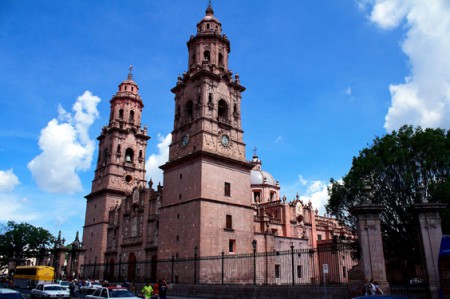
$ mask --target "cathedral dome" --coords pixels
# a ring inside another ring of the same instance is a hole
[[[258,169],[260,170],[255,170],[255,169],[251,171],[251,184],[254,185],[269,184],[267,185],[277,186],[277,182],[276,181],[271,174],[265,171]]]

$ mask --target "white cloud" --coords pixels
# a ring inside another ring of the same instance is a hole
[[[313,207],[318,209],[320,215],[322,215],[326,213],[325,206],[328,202],[328,192],[327,187],[328,183],[323,181],[317,180],[312,180],[312,181],[305,179],[302,175],[298,174],[298,181],[291,185],[283,185],[280,194],[280,196],[286,195],[288,201],[295,199],[297,193],[299,195],[299,199],[303,201],[306,205],[310,200]]]
[[[400,0],[378,0],[374,6],[370,16],[370,20],[378,25],[384,29],[390,29],[396,27],[402,20],[405,16],[407,8],[408,1]]]
[[[302,203],[307,203],[311,201],[313,207],[318,209],[319,213],[321,215],[325,214],[326,210],[325,211],[325,206],[328,202],[328,193],[327,184],[321,181],[312,181],[308,186],[307,190],[305,194],[300,196],[300,199],[304,202]]]
[[[0,192],[9,192],[13,191],[16,186],[20,183],[18,178],[14,173],[12,169],[11,169],[4,171],[0,170]]]
[[[42,131],[39,140],[39,147],[43,152],[28,163],[28,167],[39,187],[45,191],[55,193],[71,193],[81,191],[82,189],[81,181],[78,175],[77,171],[84,171],[89,169],[92,161],[95,144],[94,140],[89,139],[88,130],[98,116],[97,105],[101,99],[90,92],[86,90],[76,101],[72,108],[73,112],[72,114],[65,111],[62,107],[58,107],[59,119],[52,119]]]
[[[308,182],[300,173],[298,176],[300,184],[303,186],[306,186]]]
[[[170,133],[165,137],[159,133],[157,136],[159,142],[157,146],[158,148],[158,153],[151,155],[146,162],[146,178],[148,182],[151,178],[154,184],[158,184],[159,183],[163,184],[163,171],[158,167],[164,164],[168,161],[169,153],[169,145],[171,144],[172,136]]]
[[[11,194],[4,194],[0,193],[0,207],[1,205],[0,214],[0,222],[14,221],[19,222],[28,222],[39,218],[39,214],[35,211],[29,211],[29,202],[27,198],[23,198],[19,199],[15,195]]]
[[[406,32],[405,38],[401,43],[402,50],[408,57],[412,72],[406,78],[404,84],[391,84],[389,88],[392,98],[391,105],[385,118],[385,130],[395,130],[405,124],[419,125],[423,127],[433,127],[450,128],[450,78],[450,27],[450,2],[446,0],[425,1],[421,0],[378,0],[371,2],[371,7],[370,20],[381,28],[386,29],[397,27],[404,19]]]
[[[345,89],[345,94],[348,96],[352,96],[352,88],[351,87],[347,87],[346,91]]]

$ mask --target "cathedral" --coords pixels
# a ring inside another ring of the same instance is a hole
[[[121,276],[132,282],[138,277],[170,277],[169,261],[211,256],[248,254],[254,252],[276,252],[290,250],[312,250],[339,237],[343,240],[354,237],[332,217],[319,215],[310,202],[302,202],[299,197],[289,200],[280,195],[280,185],[269,172],[263,170],[261,161],[256,153],[247,161],[241,106],[242,96],[245,90],[237,73],[233,74],[229,68],[230,40],[222,31],[222,25],[209,4],[204,16],[197,25],[197,33],[188,39],[188,70],[179,77],[171,90],[174,95],[173,129],[168,161],[159,167],[163,170],[163,184],[156,186],[145,180],[146,145],[150,137],[147,128],[141,126],[144,103],[130,69],[127,79],[119,84],[117,92],[110,101],[109,123],[102,130],[99,137],[98,157],[91,192],[86,196],[87,202],[83,241],[85,251],[84,265],[104,265],[103,271],[84,273],[85,277],[92,276],[103,279]],[[199,265],[198,280],[208,282],[212,269]],[[251,280],[251,274],[242,272],[242,281]]]

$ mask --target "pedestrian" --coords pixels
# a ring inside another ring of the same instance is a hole
[[[153,292],[152,299],[159,299],[159,285],[158,280],[153,286]]]
[[[380,287],[378,283],[379,282],[374,282],[373,285],[375,289],[375,294],[383,294],[383,292]]]
[[[367,296],[372,295],[372,283],[367,279],[365,279],[365,282],[361,291],[364,296]]]
[[[165,279],[161,279],[159,283],[159,299],[166,299],[167,291],[168,287],[167,283]]]
[[[144,296],[145,299],[150,299],[153,291],[153,289],[150,283],[151,282],[147,282],[146,284],[141,291]]]
[[[69,285],[69,289],[71,297],[76,297],[75,290],[76,284],[75,286],[75,281],[72,280]]]

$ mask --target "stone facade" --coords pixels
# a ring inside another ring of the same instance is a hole
[[[137,266],[144,261],[150,261],[212,256],[223,254],[248,254],[254,252],[273,252],[294,249],[315,249],[339,237],[341,241],[354,237],[332,217],[319,215],[310,202],[304,204],[298,196],[290,201],[280,195],[280,184],[267,172],[262,169],[262,163],[256,153],[250,161],[246,160],[246,151],[243,135],[241,105],[243,88],[238,74],[234,75],[228,68],[230,42],[222,30],[222,26],[209,5],[204,16],[197,25],[197,34],[188,40],[188,71],[178,78],[176,85],[172,90],[175,95],[174,124],[168,162],[161,166],[164,172],[163,186],[158,186],[154,189],[151,182],[147,186],[145,180],[145,154],[148,137],[146,128],[141,128],[140,124],[143,102],[138,93],[138,87],[132,78],[131,69],[127,80],[121,83],[118,91],[111,100],[111,112],[109,124],[104,127],[99,138],[99,155],[91,192],[87,197],[86,217],[83,236],[85,255],[85,264],[108,264],[100,277],[113,277],[117,271],[115,265],[128,264],[121,275],[133,281],[133,275],[152,272],[152,277],[167,270],[167,265],[146,264],[145,269]],[[212,270],[199,266],[199,282],[207,282]],[[252,281],[253,273],[242,271],[242,282]],[[319,275],[319,257],[307,267],[314,268]]]

